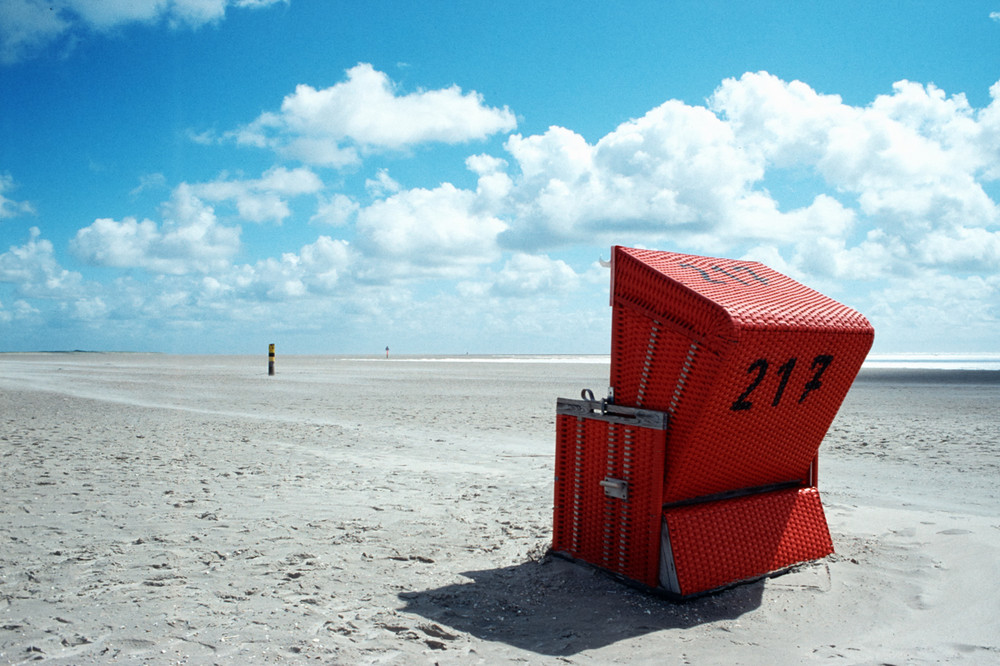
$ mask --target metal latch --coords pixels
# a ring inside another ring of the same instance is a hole
[[[603,416],[608,413],[608,406],[614,404],[614,387],[609,387],[607,397],[600,400],[600,412]],[[597,402],[591,389],[583,389],[581,392],[581,399],[590,403],[597,403]]]
[[[599,483],[604,489],[605,495],[609,497],[627,500],[628,496],[628,483],[624,480],[607,477]]]

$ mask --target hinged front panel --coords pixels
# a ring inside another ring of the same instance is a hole
[[[594,416],[574,416],[559,412],[557,416],[557,436],[553,550],[584,561],[654,587],[658,584],[658,567],[665,430],[617,423]]]
[[[664,589],[683,596],[707,591],[743,580],[759,577],[797,563],[824,557],[834,552],[818,491],[814,488],[801,488],[759,493],[725,500],[687,505],[665,510],[663,514],[663,548],[661,552],[661,579]]]

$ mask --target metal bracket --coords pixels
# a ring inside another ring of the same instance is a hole
[[[628,483],[624,480],[607,477],[599,483],[604,489],[605,496],[624,500],[628,500]]]
[[[594,394],[585,388],[582,393],[584,400],[575,400],[564,398],[557,398],[556,413],[581,418],[590,418],[628,426],[651,428],[661,430],[668,430],[668,413],[612,404],[606,399],[598,401],[589,398]]]

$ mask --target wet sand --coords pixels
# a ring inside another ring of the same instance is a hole
[[[626,587],[593,570],[544,556],[551,537],[555,399],[607,388],[607,363],[279,357],[276,377],[267,377],[266,357],[187,357],[135,354],[3,354],[0,368],[0,663],[92,664],[97,663],[745,663],[995,663],[1000,657],[1000,372],[863,371],[821,447],[820,486],[837,553],[815,565],[692,601],[677,604]]]

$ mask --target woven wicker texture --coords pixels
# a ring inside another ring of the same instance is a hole
[[[614,251],[611,380],[617,403],[670,412],[671,422],[665,465],[664,502],[673,502],[727,491],[805,479],[820,444],[873,342],[873,329],[861,314],[760,264],[616,247]]]
[[[674,417],[680,400],[690,400],[685,384],[696,360],[700,361],[697,346],[688,335],[680,332],[658,320],[647,317],[637,309],[625,306],[618,306],[613,309],[612,327],[613,359],[611,385],[615,387],[616,401],[621,404],[670,412]],[[673,383],[663,380],[668,377],[674,379]]]
[[[626,426],[590,418],[557,415],[557,434],[553,545],[554,550],[651,586],[657,586],[662,503],[661,498],[664,452],[664,430]],[[601,482],[607,478],[625,481],[629,490],[626,500],[607,496]]]
[[[614,251],[615,279],[615,295],[636,304],[651,313],[676,316],[679,324],[704,337],[720,326],[729,327],[722,319],[732,319],[735,328],[745,329],[758,327],[769,330],[778,328],[843,330],[849,332],[871,329],[869,322],[858,312],[760,263],[630,248],[615,246]],[[665,288],[664,277],[672,283],[672,289]]]
[[[665,510],[664,517],[681,594],[685,596],[710,590],[777,571],[797,563],[824,557],[832,553],[833,549],[818,491],[813,487],[761,493],[732,499],[684,506]]]

